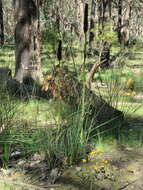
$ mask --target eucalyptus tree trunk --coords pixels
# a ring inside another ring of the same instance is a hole
[[[83,40],[84,36],[84,30],[83,32],[84,25],[83,27],[84,23],[84,2],[83,4],[82,0],[75,0],[76,10],[76,17],[77,23],[78,27],[77,25],[78,36],[81,42]]]
[[[99,3],[99,27],[100,25],[99,33],[105,32],[107,31],[105,30],[109,28],[107,27],[106,26],[111,19],[111,0],[101,0]],[[102,42],[102,48],[100,58],[100,60],[101,66],[99,67],[104,68],[109,67],[110,63],[110,45],[106,40],[106,39],[103,39]],[[108,33],[110,31],[108,30],[107,30]],[[104,38],[104,36],[102,37]]]
[[[4,44],[4,30],[3,17],[3,4],[2,0],[0,0],[0,46],[2,47]]]
[[[15,20],[15,55],[16,61],[15,74],[15,78],[18,82],[23,83],[25,83],[25,81],[34,81],[40,83],[42,83],[43,79],[43,76],[41,71],[40,50],[40,33],[39,12],[39,8],[41,4],[40,0],[14,0]]]
[[[130,33],[130,25],[131,11],[131,3],[130,5],[131,1],[129,0],[128,0],[125,5],[125,9],[124,13],[125,12],[123,16],[123,26],[121,31],[122,33],[122,43],[124,46],[128,46],[129,45]]]

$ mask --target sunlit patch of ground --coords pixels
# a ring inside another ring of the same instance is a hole
[[[141,190],[143,186],[143,172],[142,174],[143,168],[143,148],[134,148],[116,145],[113,146],[111,146],[111,151],[104,151],[101,149],[96,150],[89,153],[88,157],[82,160],[80,164],[76,166],[72,166],[67,169],[62,169],[59,176],[56,176],[55,184],[49,184],[49,179],[50,175],[47,175],[46,179],[42,181],[33,173],[35,173],[33,168],[33,172],[29,172],[24,169],[20,168],[1,169],[0,174],[1,174],[0,181],[0,186],[2,190],[8,190],[13,188],[16,190],[26,190],[24,189],[33,190],[31,189],[38,190],[54,189],[63,190],[88,190],[86,189],[93,190],[99,190],[103,189],[108,190],[119,190],[123,189],[128,190],[132,189]],[[39,176],[43,174],[38,173]],[[31,163],[32,166],[32,160]]]

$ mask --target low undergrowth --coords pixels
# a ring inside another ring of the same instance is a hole
[[[2,153],[1,157],[0,158],[4,167],[7,167],[9,159],[11,148],[12,141],[7,137],[12,135],[11,134],[10,132],[14,125],[14,123],[15,117],[18,111],[17,108],[18,108],[13,98],[14,97],[10,97],[6,90],[4,86],[1,85],[0,94],[0,149]]]
[[[27,159],[27,160],[35,154],[40,155],[41,162],[46,163],[48,170],[52,170],[54,168],[66,168],[73,165],[77,165],[82,162],[87,163],[92,152],[96,154],[97,150],[104,151],[108,151],[113,145],[122,145],[130,147],[139,147],[143,145],[143,139],[141,126],[137,128],[130,123],[126,122],[126,118],[129,113],[133,115],[140,106],[138,105],[133,105],[134,101],[134,97],[137,93],[142,91],[141,83],[139,83],[141,77],[126,69],[125,70],[119,69],[117,74],[117,69],[111,69],[95,74],[95,81],[107,86],[104,88],[100,87],[92,90],[102,99],[105,98],[109,105],[124,112],[124,123],[119,123],[119,125],[113,122],[111,128],[107,129],[112,119],[105,122],[103,120],[102,124],[98,124],[97,119],[97,115],[92,115],[88,109],[85,108],[90,106],[86,101],[90,99],[88,95],[87,98],[83,89],[76,86],[75,79],[72,84],[67,72],[65,72],[65,79],[62,73],[52,81],[50,77],[50,82],[48,88],[53,88],[53,100],[45,100],[33,98],[26,101],[20,101],[12,98],[3,90],[0,91],[0,131],[0,142],[2,167],[8,167],[12,157],[12,153],[19,152],[20,158]],[[103,162],[96,161],[92,169],[94,175],[90,175],[90,170],[85,172],[92,184],[100,175],[108,179],[108,161],[104,160]],[[82,76],[74,76],[72,71],[71,74],[72,78],[77,77],[79,82],[83,82],[85,78],[86,73]],[[76,102],[75,99],[79,95],[76,89],[80,90],[80,97]],[[69,105],[65,100],[69,100],[69,98],[73,105]],[[65,84],[67,79],[69,83]],[[69,96],[69,90],[71,94],[73,94]],[[129,95],[124,94],[129,92]]]

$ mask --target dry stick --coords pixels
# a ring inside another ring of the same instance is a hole
[[[102,64],[104,60],[102,62],[101,60],[101,56],[103,48],[102,46],[99,56],[99,61],[98,59],[99,64],[94,64],[90,72],[89,71],[89,76],[86,81],[86,84],[90,87],[91,87],[91,83],[93,79],[94,75],[97,71],[98,69]]]
[[[29,189],[42,190],[46,190],[48,188],[56,188],[60,186],[61,185],[54,185],[56,184],[51,185],[53,184],[49,185],[49,183],[45,188],[34,185],[29,184],[21,182],[11,181],[13,180],[4,179],[0,178],[0,182],[3,183],[5,183],[11,185],[19,185],[25,187],[27,187]]]
[[[130,185],[134,183],[133,182],[131,183],[127,183],[118,189],[118,190],[122,190],[126,188]]]
[[[93,79],[94,75],[97,71],[98,69],[102,64],[103,63],[98,63],[100,64],[94,64],[89,74],[89,76],[86,81],[86,83],[90,88],[91,84],[91,83]]]
[[[127,183],[123,185],[119,188],[116,190],[122,190],[129,186],[130,185],[134,184],[136,182],[141,179],[143,178],[141,176],[140,178],[135,180],[131,182],[127,182]]]

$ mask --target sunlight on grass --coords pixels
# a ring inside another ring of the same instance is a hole
[[[3,183],[0,182],[0,189],[3,190],[24,190],[24,188],[23,188],[19,186],[20,187],[12,185],[5,183],[7,182]]]
[[[17,119],[23,123],[23,124],[26,123],[32,126],[43,127],[50,126],[50,124],[61,124],[66,122],[66,119],[71,113],[70,107],[68,105],[61,101],[54,101],[40,100],[32,99],[26,102],[21,102],[17,101],[17,104],[19,104],[20,110],[19,116]]]
[[[101,135],[100,139],[96,139],[98,140],[96,141],[94,147],[95,145],[96,149],[104,152],[112,152],[117,146],[117,141],[114,137],[110,136],[102,137]]]
[[[0,49],[0,67],[9,67],[12,71],[13,75],[14,73],[15,65],[15,61],[14,48],[10,49],[12,48],[6,47],[2,47],[4,48]]]
[[[46,125],[46,123],[54,122],[53,121],[53,117],[54,117],[51,112],[51,110],[49,106],[49,102],[45,100],[46,101],[42,100],[40,101],[36,100],[32,99],[34,100],[31,100],[27,102],[23,102],[21,103],[20,101],[19,105],[21,108],[21,113],[20,111],[19,116],[20,120],[26,121],[28,123],[34,126],[39,126]]]
[[[143,114],[143,107],[141,105],[136,111],[134,114],[135,118],[136,117],[142,118]]]

